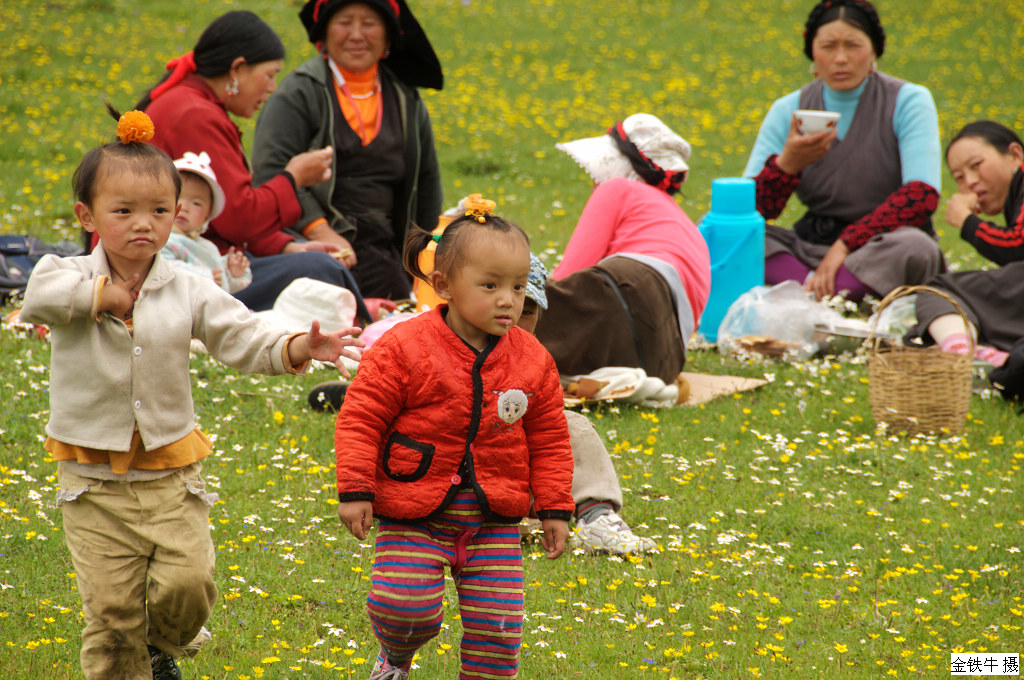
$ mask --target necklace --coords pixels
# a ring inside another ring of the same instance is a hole
[[[369,92],[365,94],[357,94],[349,92],[349,96],[353,99],[358,100],[364,100],[376,95],[379,90],[380,84],[380,80],[379,75],[375,78],[373,89]]]
[[[340,68],[332,58],[328,57],[328,64],[336,83],[346,96],[351,99],[364,100],[376,95],[380,89],[380,82],[379,70],[374,79],[374,85],[372,90],[365,94],[353,94],[348,86],[346,81],[341,72]]]
[[[359,126],[358,134],[364,145],[368,144],[366,126],[359,108],[356,104],[356,100],[365,100],[381,93],[379,70],[376,75],[373,90],[367,94],[359,95],[352,94],[339,67],[333,59],[328,57],[328,64],[333,76],[337,90],[346,98],[353,111],[355,119]],[[375,124],[374,137],[380,131],[384,114],[378,110]]]

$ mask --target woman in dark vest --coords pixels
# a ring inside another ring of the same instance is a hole
[[[339,245],[363,295],[369,298],[405,299],[411,294],[411,280],[404,270],[401,257],[407,230],[414,223],[428,230],[435,228],[442,204],[440,175],[429,116],[416,87],[442,88],[443,80],[440,65],[427,39],[404,0],[308,0],[299,14],[311,42],[317,46],[318,55],[291,72],[265,106],[255,129],[253,157],[255,181],[259,183],[278,175],[295,153],[331,145],[335,150],[330,181],[299,190],[302,215],[291,228],[310,239]]]
[[[756,180],[758,210],[770,221],[778,217],[794,191],[807,210],[791,229],[767,225],[765,283],[772,284],[787,280],[797,280],[818,298],[839,293],[857,302],[867,294],[883,296],[899,285],[924,283],[946,268],[932,228],[931,216],[939,201],[941,154],[936,109],[928,89],[876,71],[876,60],[884,54],[885,34],[874,6],[865,0],[822,0],[813,8],[805,25],[804,48],[816,80],[775,101],[763,122],[744,174]],[[810,135],[799,134],[794,112],[801,109],[827,110],[842,114],[836,127]]]

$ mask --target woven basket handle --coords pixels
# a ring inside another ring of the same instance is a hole
[[[970,323],[962,307],[957,300],[942,290],[927,285],[909,285],[897,287],[884,297],[876,309],[869,339],[872,344],[872,352],[877,354],[881,340],[876,334],[878,322],[884,309],[899,298],[918,293],[929,293],[934,294],[944,299],[951,304],[962,319],[964,323],[970,345],[970,351],[969,356],[973,356],[975,345],[975,341],[970,328]]]

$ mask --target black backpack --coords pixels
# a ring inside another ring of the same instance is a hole
[[[84,253],[83,248],[78,244],[65,240],[55,244],[46,243],[35,237],[24,235],[0,235],[0,304],[5,303],[11,296],[24,290],[33,267],[46,254],[55,254],[63,257]]]

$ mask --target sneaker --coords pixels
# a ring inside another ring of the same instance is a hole
[[[657,548],[655,541],[649,538],[637,536],[617,513],[613,512],[600,516],[590,523],[577,522],[578,531],[573,534],[573,540],[585,549],[597,552],[609,552],[617,554],[656,552]]]
[[[385,652],[382,647],[377,656],[376,662],[370,676],[369,680],[406,680],[409,676],[412,663],[411,659],[399,665],[394,665],[388,660]]]
[[[191,658],[195,657],[198,653],[203,645],[212,640],[212,634],[204,625],[192,641],[182,647],[184,654]]]
[[[165,652],[151,645],[147,645],[151,660],[152,676],[153,680],[182,680],[182,674],[174,658]]]
[[[348,383],[337,381],[330,381],[315,386],[310,392],[308,396],[308,403],[313,410],[320,411],[339,411],[345,395],[347,391]]]

